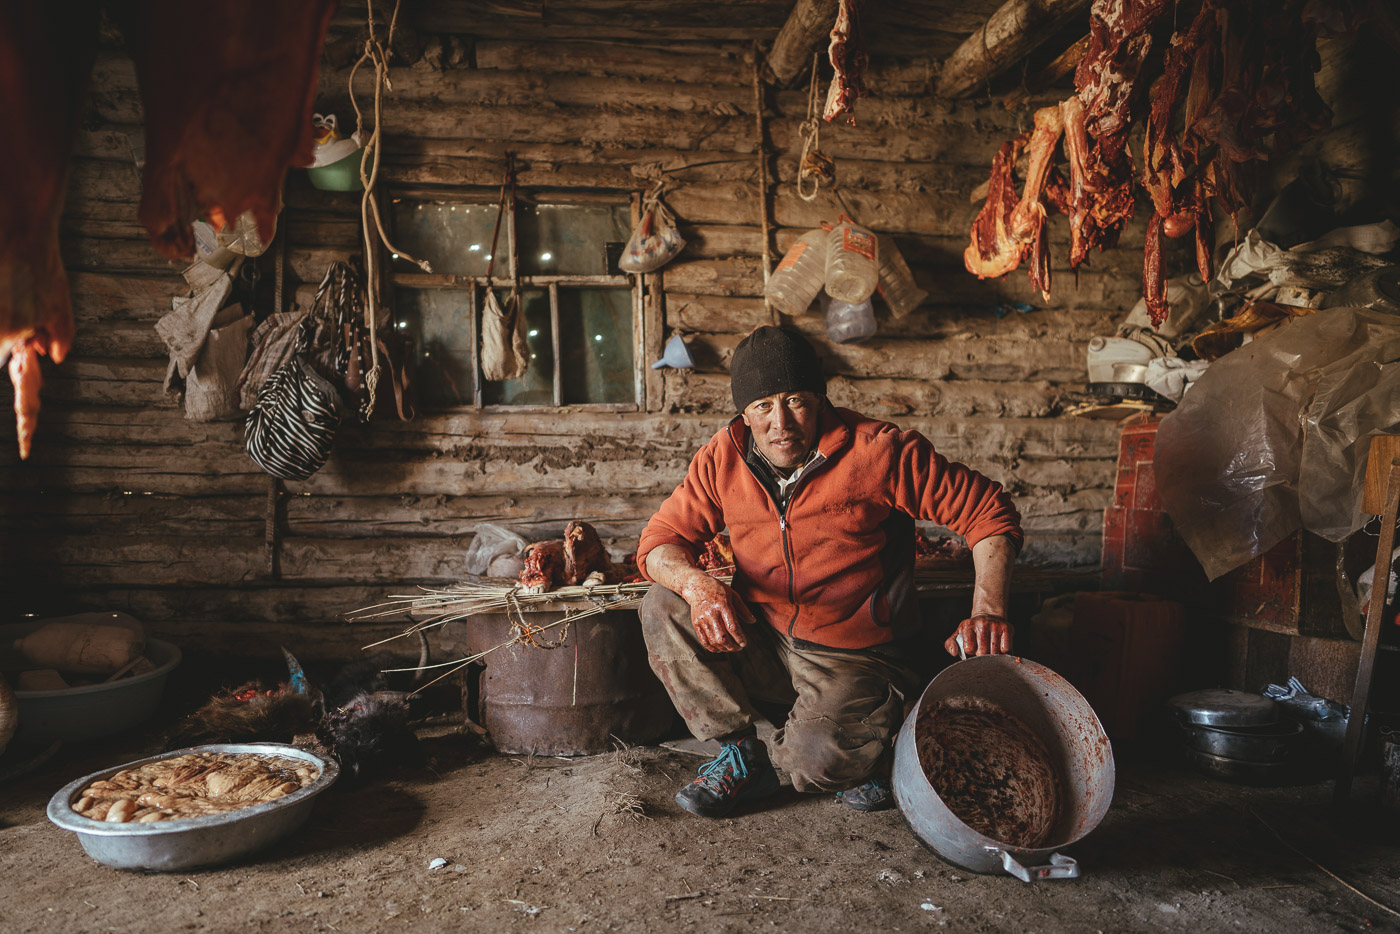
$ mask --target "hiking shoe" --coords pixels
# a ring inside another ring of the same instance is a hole
[[[676,794],[676,801],[681,807],[694,814],[706,817],[723,817],[730,813],[737,805],[773,794],[779,787],[779,779],[763,744],[755,738],[749,737],[737,744],[724,744],[719,755],[698,770],[697,778]]]
[[[837,797],[845,806],[860,811],[877,811],[887,809],[895,804],[889,781],[882,777],[876,777],[855,788],[838,793]]]

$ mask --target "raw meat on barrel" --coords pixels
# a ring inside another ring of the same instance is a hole
[[[555,589],[563,578],[564,572],[564,542],[560,540],[551,540],[532,544],[525,550],[525,566],[519,578],[524,593],[542,593]]]
[[[576,520],[566,526],[563,539],[564,555],[564,583],[571,585],[582,585],[593,575],[597,575],[600,583],[613,577],[613,566],[596,531],[589,523]]]

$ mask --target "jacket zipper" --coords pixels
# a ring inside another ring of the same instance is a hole
[[[818,448],[816,460],[809,465],[795,482],[784,503],[780,506],[745,456],[743,450],[739,449],[740,459],[754,478],[769,496],[779,514],[782,549],[788,577],[788,591],[789,601],[795,608],[787,628],[789,638],[793,636],[796,621],[800,612],[796,604],[795,595],[795,575],[786,516],[787,510],[801,487],[813,472],[825,465],[827,459]],[[730,440],[738,450],[739,446],[731,435]]]
[[[789,537],[789,525],[786,517],[787,511],[801,487],[813,473],[826,463],[825,457],[818,452],[818,459],[810,465],[794,483],[780,512],[780,528],[784,558],[788,574],[788,589],[789,601],[794,607],[794,612],[788,624],[787,631],[790,638],[794,637],[795,624],[800,612],[795,600],[795,569]]]

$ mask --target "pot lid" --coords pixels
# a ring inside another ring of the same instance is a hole
[[[1231,727],[1263,726],[1275,723],[1279,718],[1278,703],[1270,698],[1257,694],[1227,689],[1208,689],[1174,696],[1167,704],[1191,723],[1210,726]]]

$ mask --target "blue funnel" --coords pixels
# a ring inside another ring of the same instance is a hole
[[[672,335],[665,346],[662,358],[651,364],[651,369],[660,369],[664,367],[669,367],[677,369],[688,369],[694,367],[694,361],[681,335],[677,333]]]

